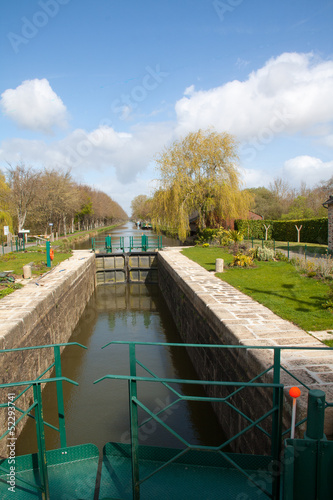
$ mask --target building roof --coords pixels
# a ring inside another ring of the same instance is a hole
[[[327,201],[325,201],[322,205],[326,208],[328,208],[328,206],[333,204],[333,195],[331,195]]]

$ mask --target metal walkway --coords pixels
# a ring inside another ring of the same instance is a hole
[[[143,252],[159,250],[163,248],[161,235],[157,236],[150,236],[143,234],[140,236],[126,236],[114,237],[110,235],[103,238],[92,238],[92,251],[108,253],[121,252],[123,253],[128,252],[139,251]]]
[[[284,369],[280,362],[282,349],[301,349],[288,347],[266,347],[118,342],[114,341],[103,347],[117,349],[117,345],[128,346],[130,371],[128,375],[107,374],[93,383],[116,384],[118,380],[127,380],[130,410],[130,444],[118,443],[106,443],[102,455],[94,444],[85,444],[67,447],[62,383],[79,384],[61,375],[60,348],[75,345],[86,348],[76,343],[50,345],[0,351],[2,357],[14,351],[39,351],[43,349],[54,349],[54,362],[35,380],[0,384],[5,400],[0,406],[7,415],[7,428],[1,438],[6,440],[9,458],[0,460],[0,499],[30,499],[143,500],[213,500],[224,499],[247,500],[256,498],[279,500],[327,500],[333,497],[333,441],[327,441],[323,432],[325,410],[333,404],[325,401],[325,394],[318,390],[309,391],[308,417],[296,423],[296,428],[307,421],[307,429],[303,440],[287,438],[293,428],[282,430],[283,386],[280,382],[280,374]],[[152,346],[162,345],[166,347],[212,349],[272,349],[274,360],[272,366],[248,382],[207,381],[160,378],[141,362],[137,354],[137,345],[148,349]],[[175,408],[184,399],[228,405],[235,411],[235,418],[242,418],[243,423],[238,433],[217,446],[192,445],[168,425],[163,413]],[[248,389],[266,391],[271,395],[271,408],[262,409],[262,415],[255,420],[232,405],[232,396]],[[37,432],[38,454],[15,457],[15,427],[27,416],[35,420]],[[227,452],[229,444],[255,429],[271,440],[270,452],[265,455],[248,455]],[[150,422],[155,422],[179,440],[179,449],[143,446],[140,442],[139,435],[140,428]],[[139,385],[147,383],[161,384],[170,390],[173,399],[170,404],[154,413],[140,399]],[[44,421],[41,385],[55,382],[57,393],[58,427]],[[60,434],[61,449],[46,451],[44,429],[47,425]],[[178,386],[187,387],[198,385],[216,387],[215,396],[192,396],[190,392],[179,393]],[[19,400],[22,396],[29,402],[28,409],[23,409]],[[145,372],[148,376],[137,376],[137,369]],[[139,423],[139,416],[143,411],[147,417]],[[268,376],[271,373],[272,383],[262,382]],[[297,385],[307,388],[300,380],[295,379]],[[221,395],[219,391],[226,389],[229,395]]]

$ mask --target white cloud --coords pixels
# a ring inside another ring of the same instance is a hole
[[[295,186],[299,185],[304,181],[309,187],[317,184],[322,180],[327,180],[333,176],[333,161],[325,162],[318,158],[304,155],[305,156],[300,156],[287,160],[284,164],[282,171],[282,177]]]
[[[171,137],[172,130],[168,124],[150,124],[133,127],[132,133],[117,132],[112,127],[103,125],[90,132],[80,129],[74,131],[63,139],[49,143],[40,140],[10,139],[2,142],[0,152],[0,161],[12,163],[22,161],[26,163],[53,168],[72,169],[74,175],[86,175],[92,171],[107,172],[113,169],[119,182],[126,184],[134,181],[138,173],[144,171],[153,157]]]
[[[333,61],[324,62],[316,60],[312,54],[284,53],[278,57],[271,59],[260,69],[251,73],[246,81],[233,81],[221,86],[205,91],[194,91],[193,87],[188,87],[183,98],[177,101],[175,108],[178,120],[177,132],[183,135],[192,129],[213,127],[219,131],[226,131],[236,135],[240,140],[247,141],[269,130],[273,134],[314,133],[314,127],[333,121],[333,102],[332,98],[333,82]]]
[[[259,169],[252,169],[246,168],[241,170],[242,177],[243,183],[243,187],[249,188],[253,188],[261,186],[268,186],[271,181],[272,183],[274,176],[272,173],[269,173]]]
[[[53,132],[54,127],[59,127],[64,128],[67,124],[67,112],[66,107],[60,98],[52,89],[47,79],[35,79],[25,81],[15,89],[8,89],[3,92],[1,96],[0,106],[4,114],[15,122],[21,128],[44,133],[49,134]]]

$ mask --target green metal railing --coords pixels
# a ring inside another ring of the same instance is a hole
[[[159,250],[163,248],[162,239],[162,235],[154,236],[149,236],[144,234],[140,236],[114,237],[108,236],[104,238],[92,238],[92,252],[98,250],[107,253],[112,253],[120,251],[124,253],[126,252],[139,251],[145,252],[155,250]]]
[[[232,346],[167,343],[154,343],[113,341],[103,347],[119,344],[129,345],[130,375],[126,376],[120,375],[106,375],[93,383],[98,383],[106,379],[127,380],[129,385],[132,458],[133,492],[133,498],[140,499],[140,485],[145,481],[184,454],[193,449],[213,451],[220,454],[258,488],[258,493],[263,492],[270,498],[278,500],[280,492],[280,478],[273,474],[271,479],[272,492],[255,480],[222,450],[254,427],[271,439],[271,457],[272,463],[278,463],[280,458],[282,439],[291,429],[282,432],[283,386],[280,382],[281,371],[287,372],[298,384],[309,390],[309,387],[281,365],[281,350],[319,350],[328,348],[306,348],[292,347]],[[248,382],[231,382],[199,380],[184,380],[164,378],[159,377],[136,358],[136,346],[154,346],[220,349],[268,349],[273,351],[273,364]],[[247,424],[240,432],[228,439],[219,446],[205,446],[191,445],[161,419],[159,415],[181,401],[205,401],[213,403],[224,403],[246,420]],[[186,447],[177,455],[146,477],[139,478],[139,445],[138,432],[140,427],[148,423],[152,418],[180,441]],[[257,419],[253,420],[232,404],[231,399],[234,395],[249,387],[273,390],[272,407]],[[139,382],[153,382],[160,383],[170,390],[177,398],[169,405],[156,413],[151,412],[143,402],[138,399],[137,388]],[[187,385],[192,384],[205,386],[234,387],[233,391],[225,397],[202,397],[182,395],[170,385],[175,383]],[[138,425],[138,411],[139,407],[147,413],[148,419]],[[271,434],[260,425],[269,416],[272,420]],[[258,382],[260,378],[271,372],[272,376],[272,383],[267,383]],[[137,376],[137,367],[138,365],[150,375],[146,377]],[[299,427],[306,421],[306,417],[295,424]],[[326,407],[333,406],[333,403],[325,403]]]
[[[22,414],[12,425],[8,425],[8,429],[0,436],[0,441],[9,435],[13,437],[14,429],[25,417],[29,417],[35,420],[36,424],[38,451],[38,465],[40,477],[40,486],[28,482],[24,480],[17,474],[16,479],[42,492],[42,498],[49,498],[46,452],[44,426],[47,426],[58,432],[60,436],[60,445],[62,449],[67,446],[65,422],[63,390],[62,383],[65,381],[78,386],[77,382],[62,376],[60,349],[62,347],[75,345],[87,349],[86,347],[76,342],[68,343],[53,344],[41,346],[17,348],[0,350],[0,354],[6,354],[12,352],[42,350],[40,349],[53,348],[54,361],[34,380],[13,382],[0,384],[0,389],[9,389],[17,387],[25,387],[17,396],[11,393],[10,404],[12,409]],[[41,385],[50,383],[55,382],[56,386],[58,417],[58,427],[46,422],[43,417]],[[33,391],[33,403],[25,410],[17,405],[17,402],[31,387]],[[51,369],[54,369],[55,377],[47,378],[43,378]],[[8,408],[8,402],[0,404],[0,408]],[[0,461],[0,470],[7,472],[2,466]],[[34,414],[30,413],[34,410]]]

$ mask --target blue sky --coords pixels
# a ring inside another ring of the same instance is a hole
[[[278,176],[298,188],[303,180],[310,187],[333,176],[333,1],[323,0],[132,0],[11,0],[0,3],[0,169],[5,170],[7,163],[23,162],[36,167],[70,169],[75,180],[104,190],[129,213],[131,200],[138,194],[151,194],[157,174],[153,158],[164,147],[193,130],[211,127],[234,134],[239,142],[239,165],[245,187],[267,186]]]

